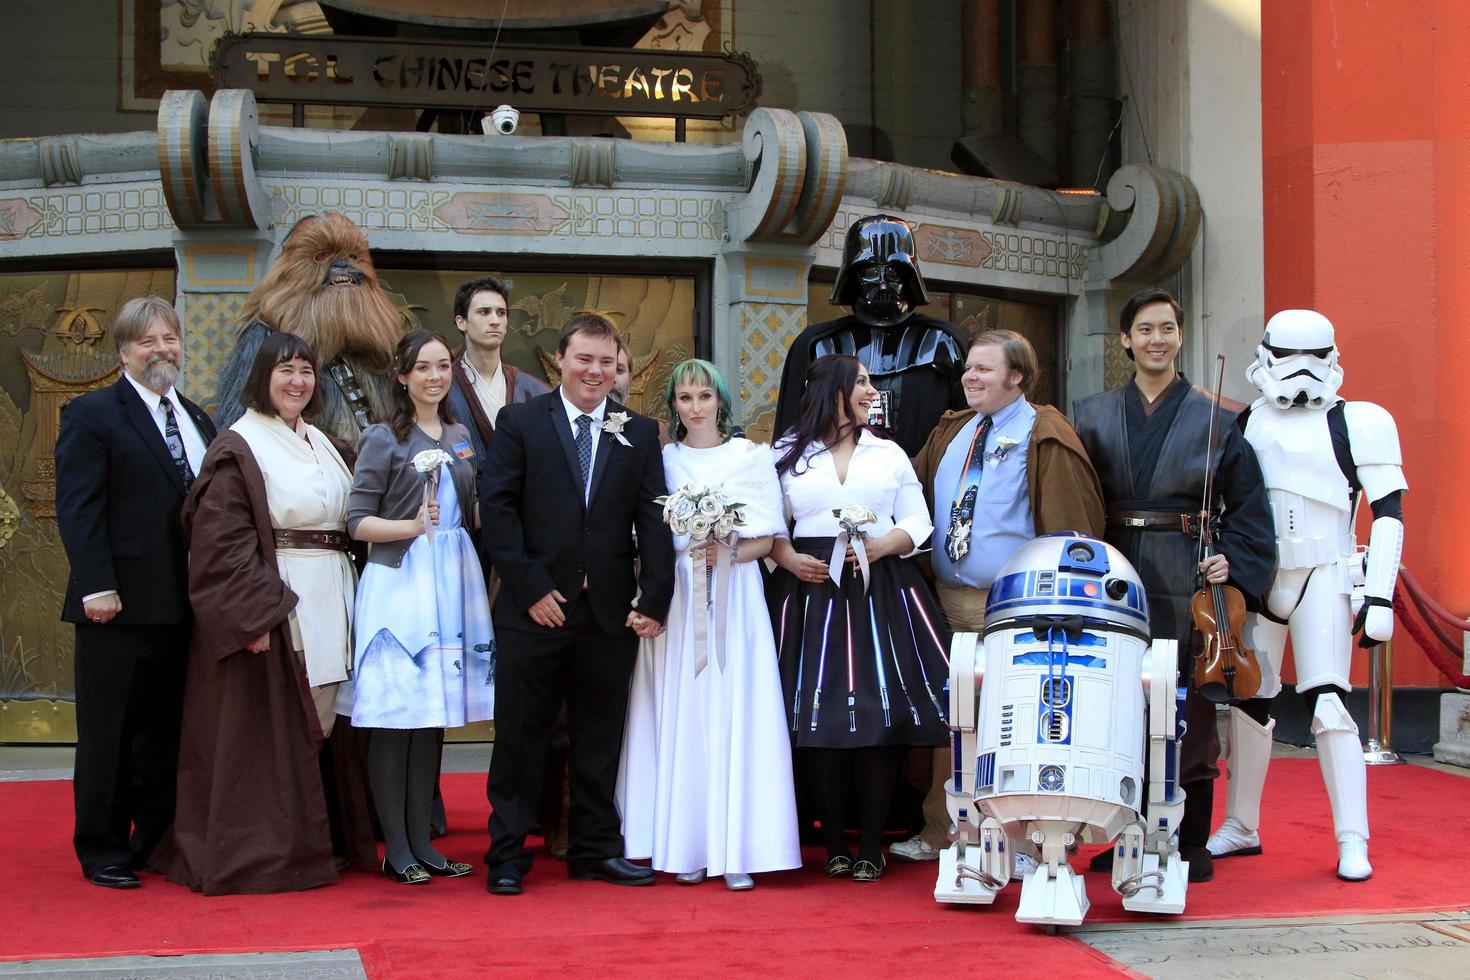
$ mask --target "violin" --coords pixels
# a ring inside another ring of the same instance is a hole
[[[1232,585],[1207,583],[1190,600],[1190,610],[1194,625],[1204,641],[1194,663],[1195,686],[1201,696],[1214,703],[1235,704],[1253,697],[1260,691],[1262,670],[1255,652],[1243,642],[1242,635],[1246,610],[1242,593]],[[1217,354],[1218,368],[1214,410],[1211,416],[1206,461],[1205,491],[1199,516],[1201,562],[1214,552],[1214,535],[1211,513],[1217,424],[1225,359],[1223,354]]]

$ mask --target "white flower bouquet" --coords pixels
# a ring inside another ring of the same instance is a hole
[[[876,513],[863,505],[851,504],[840,508],[833,508],[832,513],[837,520],[840,528],[829,563],[829,576],[834,583],[840,586],[843,564],[848,546],[852,547],[863,582],[866,594],[871,569],[864,542],[867,535],[863,528],[877,521]]]
[[[417,472],[425,477],[424,499],[425,505],[436,495],[442,466],[453,461],[449,453],[441,449],[431,449],[419,452],[412,459],[412,464]],[[431,542],[433,538],[433,523],[425,512],[425,533]]]
[[[688,484],[673,493],[656,498],[654,502],[663,506],[663,519],[675,534],[688,535],[694,545],[714,540],[729,543],[736,530],[746,525],[745,504],[733,501],[720,489],[697,484]]]

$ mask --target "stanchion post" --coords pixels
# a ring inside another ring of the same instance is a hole
[[[1393,664],[1392,639],[1369,648],[1370,670],[1368,699],[1369,705],[1368,738],[1364,753],[1365,762],[1370,765],[1390,765],[1403,764],[1403,760],[1392,748],[1392,694],[1393,690],[1392,671]]]

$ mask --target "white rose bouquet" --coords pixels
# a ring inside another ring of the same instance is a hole
[[[840,585],[843,564],[848,546],[853,548],[866,593],[869,577],[869,561],[864,543],[867,534],[863,527],[877,522],[876,514],[865,506],[853,504],[831,510],[841,529],[836,538],[829,564],[829,576],[835,584]]]
[[[674,493],[655,498],[654,502],[663,507],[663,519],[675,534],[690,535],[692,544],[700,544],[715,540],[728,544],[735,531],[746,523],[743,503],[731,501],[721,489],[708,487],[701,484],[687,484]]]
[[[438,485],[443,464],[452,463],[453,457],[443,449],[432,449],[419,452],[413,457],[412,463],[416,471],[425,477],[424,499],[425,505],[437,494]],[[433,540],[433,522],[425,512],[425,533],[429,540]]]
[[[746,525],[745,504],[731,500],[721,489],[698,484],[689,484],[672,493],[654,499],[663,507],[663,519],[673,533],[690,536],[694,573],[692,579],[694,608],[698,610],[713,608],[715,621],[712,634],[706,616],[694,616],[694,672],[697,677],[708,665],[710,645],[714,646],[716,660],[721,670],[725,667],[724,645],[726,603],[715,598],[727,592],[730,583],[731,553],[736,543],[736,531]],[[709,566],[703,546],[712,541],[723,543],[727,547],[718,550],[715,566]]]

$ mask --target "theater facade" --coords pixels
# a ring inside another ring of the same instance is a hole
[[[1465,114],[1451,45],[1463,18],[1427,0],[1345,13],[1322,0],[1279,8],[1252,0],[1058,0],[893,0],[865,5],[842,0],[265,0],[191,4],[163,0],[60,1],[8,11],[0,90],[0,742],[71,740],[71,631],[56,620],[67,569],[55,527],[53,452],[60,409],[70,397],[116,379],[110,320],[125,300],[148,292],[174,298],[186,324],[185,392],[208,404],[244,302],[296,220],[332,209],[361,224],[404,321],[456,338],[449,309],[456,284],[471,275],[500,274],[512,287],[508,360],[552,381],[555,330],[572,311],[603,311],[628,336],[635,358],[634,406],[658,415],[657,392],[675,362],[697,353],[725,371],[749,432],[768,437],[784,349],[804,324],[824,320],[845,228],[864,213],[898,213],[914,224],[933,313],[972,331],[1003,327],[1026,333],[1043,357],[1038,399],[1060,406],[1129,377],[1113,327],[1120,300],[1141,284],[1161,284],[1183,298],[1187,316],[1181,369],[1196,382],[1217,350],[1229,355],[1225,394],[1250,398],[1243,376],[1269,309],[1309,305],[1334,318],[1352,397],[1378,401],[1398,417],[1412,493],[1405,563],[1451,609],[1470,592],[1457,547],[1464,466],[1440,452],[1464,426],[1464,331],[1438,325],[1459,306],[1465,249],[1452,221]],[[1400,741],[1433,742],[1441,680],[1410,642],[1399,644]],[[1379,367],[1386,337],[1424,339],[1435,367],[1420,385]],[[1435,58],[1433,77],[1401,70],[1381,37],[1408,38]],[[513,134],[486,124],[502,102],[521,112]]]

